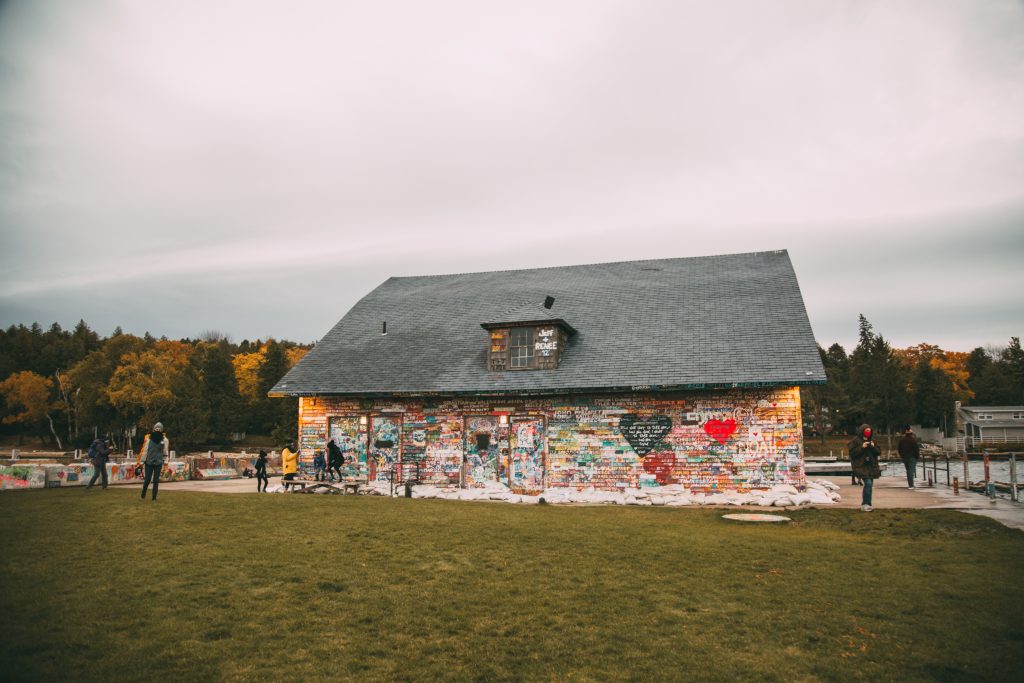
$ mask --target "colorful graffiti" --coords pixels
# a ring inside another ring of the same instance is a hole
[[[327,425],[327,414],[364,416],[372,427],[366,432],[351,431],[354,448],[367,448],[377,471],[399,462],[417,463],[419,480],[436,484],[473,486],[496,479],[518,490],[536,490],[546,487],[610,490],[678,484],[694,492],[743,491],[783,484],[804,486],[799,389],[795,388],[707,391],[668,396],[645,393],[557,398],[446,398],[402,403],[319,398],[315,412],[299,409],[308,426]],[[403,417],[378,414],[383,410],[404,409]],[[510,414],[508,425],[501,424],[499,414]]]
[[[401,427],[401,418],[390,416],[376,416],[371,419],[369,448],[370,456],[370,479],[377,481],[390,481],[394,466],[399,463]]]
[[[329,418],[328,427],[328,440],[333,440],[342,452],[344,460],[341,470],[343,477],[359,478],[365,474],[367,461],[366,438],[361,438],[362,434],[358,417],[346,416]]]
[[[463,450],[462,440],[463,422],[462,417],[426,416],[423,419],[426,426],[426,436],[427,440],[426,453],[420,478],[422,482],[445,486],[459,485],[462,470]]]
[[[45,487],[46,481],[46,474],[45,469],[37,465],[0,465],[0,490],[36,489]]]
[[[464,443],[465,462],[464,485],[471,487],[479,487],[498,479],[500,451],[499,446],[500,437],[499,432],[500,421],[498,416],[492,415],[466,416],[465,421]]]
[[[543,418],[513,418],[511,431],[510,478],[509,487],[518,492],[535,492],[544,489],[544,445],[545,439]]]

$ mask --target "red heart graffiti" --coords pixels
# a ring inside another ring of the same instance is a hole
[[[665,452],[649,453],[643,460],[643,470],[649,474],[654,474],[657,482],[660,484],[665,485],[676,483],[675,475],[676,457],[674,451],[667,451]]]
[[[713,419],[708,421],[704,424],[703,428],[706,433],[723,445],[728,439],[737,429],[737,424],[734,419],[730,419],[722,421]]]

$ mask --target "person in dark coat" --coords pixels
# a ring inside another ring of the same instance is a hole
[[[108,485],[108,477],[106,468],[106,464],[109,460],[110,448],[109,439],[101,439],[97,438],[90,446],[89,450],[90,454],[90,461],[94,469],[94,473],[86,489],[91,489],[96,482],[98,478],[102,477],[102,489],[106,489]]]
[[[898,443],[897,449],[906,470],[908,489],[915,490],[914,480],[917,463],[920,453],[920,443],[909,426]]]
[[[854,475],[863,480],[863,489],[861,510],[868,512],[873,510],[872,503],[873,481],[881,476],[879,461],[881,450],[873,440],[873,432],[870,425],[865,424],[860,426],[858,433],[848,444],[848,451]]]
[[[269,478],[267,474],[267,455],[266,451],[261,449],[254,466],[257,480],[257,491],[266,492],[266,489],[269,482]]]
[[[328,443],[328,467],[327,472],[333,482],[335,473],[339,482],[342,478],[342,474],[340,468],[344,462],[344,457],[342,452],[333,439]]]

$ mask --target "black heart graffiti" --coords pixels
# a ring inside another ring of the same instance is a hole
[[[620,432],[636,453],[642,457],[651,452],[671,429],[673,420],[667,416],[655,416],[638,419],[636,415],[626,414],[621,417],[618,428]]]

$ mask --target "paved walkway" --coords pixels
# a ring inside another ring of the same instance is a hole
[[[873,507],[877,509],[907,508],[926,509],[953,509],[992,518],[1011,528],[1024,530],[1024,504],[1011,502],[1008,497],[1004,498],[997,497],[994,501],[978,493],[961,490],[959,495],[954,495],[952,488],[941,484],[930,488],[919,487],[912,491],[907,489],[905,477],[884,477],[875,481],[873,495]],[[836,507],[849,508],[860,508],[862,487],[851,485],[849,476],[821,477],[841,486],[842,501]]]

